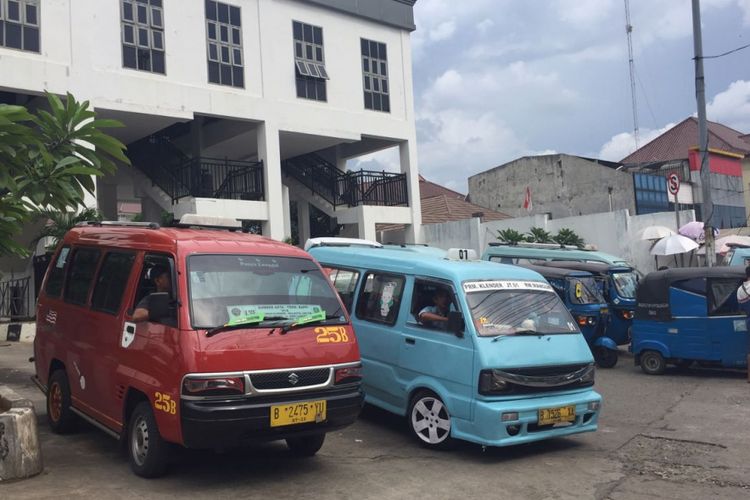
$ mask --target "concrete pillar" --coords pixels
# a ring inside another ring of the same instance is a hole
[[[310,220],[310,210],[309,203],[301,199],[297,200],[297,219],[298,237],[300,246],[304,246],[305,242],[311,237]]]
[[[371,241],[377,241],[377,236],[375,219],[367,208],[371,207],[361,206],[357,207],[358,233],[358,238],[365,239]]]
[[[194,116],[194,118],[190,124],[191,150],[191,155],[194,159],[202,156],[203,144],[203,131],[204,117],[200,116]]]
[[[97,178],[96,185],[97,195],[97,205],[105,220],[117,220],[118,216],[117,204],[118,202],[117,189],[117,185],[104,183],[101,178]]]
[[[405,238],[408,243],[419,243],[422,241],[421,230],[421,202],[419,186],[417,153],[415,139],[413,139],[399,143],[399,150],[400,168],[401,172],[406,174],[407,180],[407,189],[409,200],[409,206],[411,213],[412,224],[407,227],[405,231]]]
[[[274,123],[264,122],[257,127],[257,142],[258,158],[264,163],[264,178],[265,198],[268,208],[268,220],[263,223],[263,235],[278,240],[283,240],[285,234],[284,219],[284,202],[280,155],[279,132],[278,128]]]
[[[290,198],[289,189],[287,185],[282,185],[283,214],[283,223],[284,239],[291,238],[291,217]]]
[[[161,223],[162,213],[162,208],[150,197],[146,196],[146,197],[141,198],[141,203],[143,219],[144,221]]]

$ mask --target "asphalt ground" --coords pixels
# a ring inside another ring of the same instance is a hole
[[[312,459],[293,458],[282,442],[218,453],[178,449],[174,451],[168,477],[150,481],[133,476],[117,442],[86,423],[75,435],[61,436],[52,434],[46,424],[44,397],[29,380],[33,372],[30,344],[4,343],[0,345],[0,382],[33,401],[37,410],[45,470],[40,476],[22,481],[0,483],[0,499],[73,498],[157,498],[370,499],[428,498],[433,499],[566,499],[570,498],[645,499],[729,499],[750,498],[750,387],[744,373],[697,369],[687,370],[671,369],[661,377],[643,375],[625,352],[615,369],[597,371],[596,388],[605,399],[598,432],[508,448],[488,448],[465,443],[449,453],[426,450],[410,437],[404,420],[369,406],[355,425],[329,435],[322,450]]]

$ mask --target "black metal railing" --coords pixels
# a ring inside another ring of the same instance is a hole
[[[30,277],[16,279],[0,282],[0,317],[16,320],[32,318],[34,315],[33,295],[30,289]]]
[[[175,201],[187,196],[211,198],[262,201],[264,197],[264,188],[263,165],[262,161],[256,162],[202,157],[190,159],[168,172],[161,172],[161,183],[154,177],[150,177]]]
[[[294,178],[331,204],[334,208],[344,205],[351,207],[362,205],[391,206],[409,206],[406,174],[362,170],[342,172],[337,167],[318,155],[312,153],[286,160],[283,164],[284,173]]]

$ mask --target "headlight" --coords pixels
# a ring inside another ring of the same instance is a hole
[[[619,313],[622,319],[629,320],[633,319],[634,315],[634,311],[630,310],[620,310]]]
[[[593,385],[595,378],[595,365],[596,364],[592,363],[588,365],[587,370],[582,376],[580,380],[582,384],[589,384]]]
[[[358,366],[344,367],[336,369],[334,383],[335,385],[344,384],[356,383],[361,382],[362,376],[362,369],[361,365],[356,365]]]
[[[480,372],[479,383],[479,393],[484,395],[499,394],[506,392],[510,389],[509,383],[495,374],[494,370],[483,370]]]
[[[188,396],[235,396],[244,394],[245,388],[244,377],[189,377],[184,380],[182,390],[182,394]]]
[[[577,319],[579,326],[588,326],[595,325],[596,321],[596,317],[590,316],[578,316]]]

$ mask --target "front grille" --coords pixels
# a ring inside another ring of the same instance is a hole
[[[568,374],[585,368],[589,364],[573,364],[571,365],[560,365],[536,367],[531,367],[507,369],[503,369],[504,372],[518,375],[529,376],[555,376]]]
[[[251,374],[251,382],[254,388],[259,390],[292,389],[318,385],[326,383],[330,376],[331,368],[317,368],[306,370],[289,370]]]
[[[505,389],[495,392],[483,390],[482,385],[482,373],[479,381],[480,394],[490,396],[494,395],[500,396],[520,395],[555,392],[590,387],[594,385],[593,380],[582,380],[579,373],[587,368],[590,364],[575,364],[573,365],[563,365],[536,367],[529,367],[499,370],[494,370],[506,383]]]

